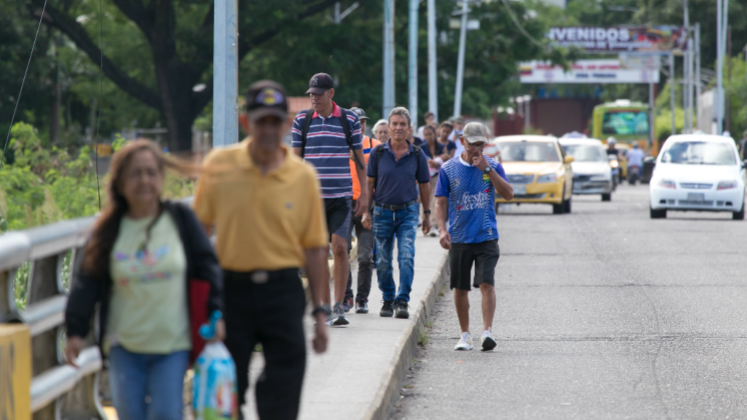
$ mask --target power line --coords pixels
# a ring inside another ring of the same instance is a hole
[[[507,10],[509,15],[521,33],[533,43],[539,47],[545,49],[547,46],[541,43],[528,33],[518,20],[507,1],[508,0],[502,0],[503,3]]]
[[[100,12],[99,10],[100,30],[100,42],[99,46],[100,54],[100,71],[99,75],[100,89],[99,108],[95,135],[94,137],[95,147],[94,151],[95,155],[95,175],[96,179],[98,203],[99,211],[101,211],[101,200],[98,165],[99,158],[98,147],[98,140],[103,98],[103,17],[102,0],[99,0]]]
[[[33,56],[40,29],[45,13],[47,2],[47,0],[45,0],[41,14],[40,19],[35,36],[32,47],[29,59],[25,70],[20,89],[18,97],[15,105],[10,124],[3,149],[2,157],[0,155],[0,169],[2,169],[3,164],[6,151],[9,143],[9,139],[22,94],[24,88],[27,75]]]

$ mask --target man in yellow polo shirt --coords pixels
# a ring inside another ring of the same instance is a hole
[[[248,385],[248,365],[256,344],[262,344],[266,367],[257,384],[256,404],[260,419],[297,419],[306,360],[306,351],[302,318],[305,306],[305,296],[298,270],[304,267],[308,276],[316,328],[313,346],[317,353],[325,352],[327,344],[326,320],[330,309],[321,305],[324,282],[328,282],[327,265],[328,233],[315,170],[282,145],[283,136],[289,129],[286,94],[283,86],[271,81],[262,81],[251,85],[246,100],[251,137],[235,145],[212,150],[206,158],[195,196],[194,208],[198,217],[208,229],[215,228],[217,236],[216,248],[220,264],[224,270],[226,344],[236,364],[239,396],[239,405],[243,406]]]

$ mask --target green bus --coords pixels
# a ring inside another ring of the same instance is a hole
[[[634,143],[638,143],[640,148],[650,155],[656,155],[658,151],[658,145],[655,139],[655,134],[650,126],[650,113],[648,104],[640,102],[633,102],[624,99],[595,106],[593,110],[592,131],[592,137],[599,139],[606,143],[607,137],[614,137],[618,144],[626,144],[630,146]]]

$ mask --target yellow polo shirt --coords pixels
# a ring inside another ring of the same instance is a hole
[[[220,264],[224,269],[243,272],[259,270],[275,270],[291,268],[301,268],[305,266],[304,250],[328,246],[328,235],[319,186],[314,168],[305,163],[287,148],[283,146],[286,156],[282,166],[263,176],[249,155],[248,146],[252,138],[248,138],[238,144],[212,150],[207,156],[203,164],[205,168],[199,179],[193,205],[196,215],[204,224],[214,225],[217,237],[216,248]]]

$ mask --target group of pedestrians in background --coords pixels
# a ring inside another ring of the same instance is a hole
[[[365,135],[369,119],[361,108],[344,109],[335,103],[333,78],[321,72],[310,79],[308,92],[312,106],[289,120],[287,95],[283,86],[271,81],[256,82],[247,90],[246,109],[251,136],[237,144],[212,150],[199,169],[164,156],[152,142],[144,140],[129,143],[113,157],[108,202],[92,232],[81,268],[73,280],[66,315],[67,334],[66,357],[72,365],[81,351],[97,304],[102,353],[109,361],[113,402],[120,419],[182,419],[183,374],[202,346],[195,330],[203,320],[194,314],[224,313],[214,340],[224,340],[236,364],[239,406],[245,405],[249,363],[256,345],[261,343],[266,366],[256,385],[258,415],[264,419],[293,419],[297,418],[307,355],[303,326],[306,298],[300,279],[302,269],[308,280],[315,330],[312,346],[318,354],[327,350],[327,325],[348,326],[347,311],[367,314],[374,266],[383,298],[379,316],[408,319],[417,230],[438,236],[442,247],[450,250],[451,282],[462,332],[457,350],[471,350],[467,293],[473,284],[483,292],[484,330],[480,341],[484,351],[496,346],[490,330],[495,309],[494,272],[499,256],[494,205],[496,192],[509,200],[513,194],[500,163],[481,155],[487,141],[487,130],[481,123],[464,124],[462,117],[438,124],[432,112],[425,115],[426,124],[416,129],[408,109],[399,106],[372,127],[373,138]],[[166,167],[199,177],[192,209],[162,197]],[[349,256],[353,231],[358,243],[357,294],[353,294]],[[393,278],[393,248],[398,243],[399,286]],[[291,129],[292,147],[283,145],[283,136]],[[329,273],[328,258],[331,251],[334,261],[333,273]],[[474,282],[469,281],[473,264],[476,272]],[[207,238],[216,234],[215,249]]]

